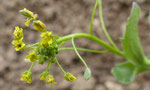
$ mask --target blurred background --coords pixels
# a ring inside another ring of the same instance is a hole
[[[34,30],[31,24],[29,28],[24,26],[24,17],[20,15],[18,11],[21,9],[26,8],[30,10],[39,15],[39,19],[45,23],[47,29],[51,31],[58,36],[62,36],[67,35],[73,33],[77,33],[81,32],[88,33],[89,31],[91,14],[94,6],[95,0],[0,0],[0,90],[150,90],[150,72],[146,72],[137,76],[135,81],[128,85],[122,85],[112,76],[111,72],[111,68],[116,64],[125,61],[122,58],[111,53],[100,54],[96,54],[84,52],[80,52],[80,53],[90,67],[92,71],[92,78],[88,81],[84,81],[83,75],[85,68],[76,55],[73,51],[64,51],[59,53],[58,58],[59,62],[65,70],[74,74],[78,79],[74,82],[69,82],[63,79],[63,74],[55,63],[52,68],[52,72],[58,84],[51,87],[47,84],[39,79],[41,72],[45,70],[47,64],[43,65],[36,64],[33,69],[33,81],[30,85],[20,81],[21,74],[30,67],[30,63],[25,63],[24,61],[25,55],[28,55],[28,50],[24,52],[16,52],[11,42],[13,39],[13,31],[16,26],[21,26],[24,30],[24,41],[27,44],[31,44],[40,41],[40,33]],[[104,20],[109,33],[112,38],[119,48],[122,49],[121,43],[119,39],[123,34],[125,25],[130,12],[133,0],[103,0],[103,4]],[[150,7],[150,0],[134,0],[140,5],[141,9],[141,13],[139,25],[139,33],[142,45],[144,49],[145,54],[148,55],[150,54],[150,26],[148,22],[148,18]],[[78,47],[89,48],[100,50],[104,48],[86,39],[77,39],[75,42]],[[102,31],[99,21],[98,10],[97,10],[94,21],[94,25],[93,29],[96,36],[108,42]],[[71,46],[71,42],[67,42],[63,47]]]

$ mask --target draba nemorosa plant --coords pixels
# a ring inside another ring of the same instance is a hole
[[[18,51],[20,50],[25,51],[26,49],[30,49],[30,51],[26,57],[25,56],[25,61],[31,63],[31,67],[23,73],[21,78],[20,79],[20,80],[25,82],[30,83],[32,82],[32,73],[31,71],[36,62],[43,65],[47,64],[47,68],[42,72],[40,76],[40,80],[44,81],[50,85],[54,84],[58,84],[57,83],[54,78],[54,77],[51,73],[51,68],[52,64],[56,63],[63,73],[64,75],[64,79],[68,80],[68,81],[72,82],[76,80],[76,77],[69,72],[66,72],[61,66],[58,60],[57,59],[57,55],[58,55],[60,51],[67,50],[74,50],[77,55],[85,67],[84,78],[85,80],[89,80],[92,75],[91,76],[91,71],[90,69],[84,60],[80,55],[78,51],[82,51],[96,53],[103,53],[110,52],[119,56],[127,60],[125,61],[120,64],[115,65],[112,69],[112,73],[120,83],[124,84],[128,84],[132,82],[135,79],[136,75],[137,75],[150,69],[150,58],[149,56],[145,56],[141,46],[138,34],[138,27],[137,29],[140,13],[140,7],[134,1],[132,8],[130,16],[128,19],[125,30],[124,35],[121,39],[121,42],[123,46],[123,50],[121,51],[116,45],[111,38],[107,32],[104,22],[103,18],[102,5],[102,1],[100,0],[96,0],[95,4],[91,18],[90,28],[89,33],[77,33],[68,35],[61,37],[58,36],[54,34],[46,28],[46,26],[42,21],[38,20],[38,16],[25,8],[24,9],[19,11],[21,15],[22,15],[26,18],[25,22],[25,26],[27,26],[27,28],[32,21],[33,25],[33,28],[42,33],[40,34],[41,40],[38,42],[30,45],[26,45],[23,41],[23,29],[18,26],[16,26],[14,32],[14,38],[16,39],[11,42],[15,46],[15,50]],[[95,13],[97,8],[99,8],[99,17],[102,28],[104,32],[110,43],[107,43],[94,35],[93,34],[93,22]],[[105,50],[97,50],[81,48],[77,48],[73,40],[77,38],[85,38],[97,43],[105,48]],[[69,40],[73,41],[72,42],[72,47],[62,47],[64,43]]]

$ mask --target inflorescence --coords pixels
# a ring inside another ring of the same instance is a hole
[[[69,81],[72,82],[76,80],[76,77],[71,74],[72,73],[66,72],[65,72],[59,63],[56,57],[59,51],[58,50],[58,44],[56,40],[57,40],[58,36],[54,35],[53,35],[51,31],[46,30],[46,26],[45,25],[42,21],[38,20],[37,19],[37,15],[30,11],[25,8],[22,10],[20,10],[20,14],[22,14],[25,18],[26,16],[25,25],[26,26],[28,27],[31,22],[33,22],[33,28],[36,30],[41,32],[40,36],[42,39],[41,38],[40,42],[30,45],[26,45],[23,41],[23,29],[17,26],[15,28],[14,32],[14,36],[15,40],[12,41],[12,43],[15,47],[16,52],[17,51],[21,51],[19,50],[25,51],[27,49],[31,49],[31,50],[27,56],[25,57],[25,61],[32,63],[32,64],[29,70],[25,71],[22,75],[21,79],[19,80],[29,83],[33,82],[32,81],[32,73],[31,71],[35,63],[44,64],[46,61],[48,64],[46,70],[42,72],[42,74],[40,76],[40,80],[45,81],[47,83],[53,84],[57,84],[57,81],[56,83],[54,77],[51,73],[51,64],[55,63],[58,64],[59,68],[61,69],[64,74],[64,78]]]

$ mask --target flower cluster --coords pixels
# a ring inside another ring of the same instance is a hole
[[[67,80],[72,82],[76,80],[76,77],[71,74],[72,73],[67,72],[64,74],[64,78]]]
[[[26,71],[22,74],[22,78],[21,76],[20,80],[25,82],[30,83],[32,82],[32,72],[28,71]]]
[[[69,81],[71,81],[71,82],[76,80],[76,77],[74,76],[70,73],[64,71],[60,65],[56,57],[58,53],[58,45],[57,40],[59,37],[55,35],[52,34],[52,32],[46,30],[46,26],[45,25],[42,21],[38,20],[37,19],[37,15],[30,11],[25,8],[26,9],[20,10],[20,12],[21,14],[26,17],[25,27],[26,26],[28,27],[32,20],[33,22],[33,28],[36,30],[41,32],[40,36],[41,38],[40,42],[30,45],[24,45],[26,44],[22,41],[23,39],[23,29],[18,27],[16,27],[14,33],[14,38],[17,40],[13,40],[12,43],[13,44],[15,45],[15,50],[17,51],[22,50],[31,49],[31,50],[27,56],[26,54],[25,60],[32,64],[29,70],[25,71],[22,75],[21,79],[19,80],[29,83],[33,82],[32,81],[32,73],[31,71],[35,63],[44,64],[44,63],[48,63],[46,70],[40,75],[40,80],[44,81],[49,84],[56,84],[54,77],[51,73],[51,64],[55,63],[58,64],[59,68],[63,71],[64,75],[64,78]]]
[[[57,82],[54,82],[54,78],[53,75],[51,75],[48,71],[44,71],[40,76],[40,80],[47,82],[45,83],[57,84]]]
[[[15,39],[15,40],[12,41],[12,44],[15,45],[15,49],[16,51],[23,50],[26,45],[25,44],[22,40],[23,40],[23,29],[18,27],[19,26],[15,27],[14,35]]]

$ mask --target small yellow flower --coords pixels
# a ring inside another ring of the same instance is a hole
[[[25,24],[26,27],[28,27],[32,19],[33,18],[27,18]]]
[[[52,44],[53,40],[51,36],[52,32],[42,32],[40,36],[44,38],[42,40],[40,44],[40,45],[45,46]]]
[[[42,32],[40,36],[44,38],[48,38],[51,37],[52,33],[53,32]]]
[[[21,76],[20,80],[25,82],[30,83],[32,82],[32,72],[26,71],[22,74],[22,78]]]
[[[45,81],[47,83],[57,84],[57,82],[54,82],[54,77],[50,74],[48,74],[50,73],[46,71],[44,72],[40,75],[40,80]]]
[[[57,82],[54,82],[54,77],[53,76],[49,74],[50,75],[47,75],[45,80],[47,84],[48,83],[57,84]]]
[[[24,9],[19,11],[21,14],[27,18],[34,18],[34,16],[33,12],[30,11],[25,8]]]
[[[23,42],[21,41],[23,40],[14,40],[13,39],[12,44],[15,45],[15,50],[18,51],[24,48],[25,47],[25,43]]]
[[[23,29],[18,27],[19,26],[15,27],[14,36],[16,40],[22,40],[23,38]]]
[[[64,78],[69,81],[72,82],[76,80],[76,77],[72,75],[72,74],[67,72],[67,73],[64,74]]]
[[[45,30],[45,25],[42,21],[38,20],[34,21],[33,20],[34,29],[42,32]]]
[[[40,76],[40,80],[45,81],[47,76],[49,73],[50,72],[44,71]]]
[[[52,39],[43,39],[40,44],[40,45],[45,46],[52,44]]]
[[[31,51],[29,54],[29,55],[26,56],[26,59],[30,59],[31,62],[35,62],[38,58],[39,60],[39,57],[35,51]]]
[[[34,13],[30,11],[25,8],[22,10],[20,10],[20,13],[27,18],[25,23],[25,27],[26,25],[28,27],[32,19],[33,21],[33,19],[36,20],[37,16],[37,14],[34,14]]]

